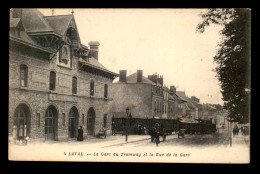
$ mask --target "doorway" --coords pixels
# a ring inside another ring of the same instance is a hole
[[[57,121],[57,117],[58,113],[56,108],[52,105],[50,106],[49,106],[46,112],[45,117],[45,131],[46,139],[49,140],[56,140],[57,130],[57,126],[58,122]]]
[[[87,126],[88,134],[91,135],[95,135],[95,111],[92,107],[88,110],[87,117]]]
[[[69,134],[69,138],[76,138],[77,136],[78,120],[79,115],[78,112],[77,108],[74,106],[73,106],[70,111],[69,114],[69,125],[68,130]]]
[[[16,108],[14,118],[14,127],[15,135],[14,133],[15,139],[20,140],[25,139],[25,137],[30,135],[30,124],[31,114],[29,108],[26,104],[21,104]]]

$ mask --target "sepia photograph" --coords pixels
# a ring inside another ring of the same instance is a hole
[[[8,160],[13,161],[58,161],[81,162],[188,163],[250,164],[251,55],[251,9],[245,8],[106,8],[11,8],[9,24],[9,73],[8,116]]]

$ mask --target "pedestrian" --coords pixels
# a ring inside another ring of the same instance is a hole
[[[160,142],[159,138],[160,132],[160,127],[159,123],[156,123],[155,126],[155,135],[154,136],[156,145],[158,148],[158,146]]]
[[[141,135],[141,125],[139,123],[137,129],[138,127],[138,135]]]
[[[166,133],[166,128],[163,128],[162,134],[163,136],[163,141],[167,140],[166,139],[167,131]]]
[[[155,134],[155,141],[157,148],[160,142],[159,137],[160,132],[156,129]]]
[[[241,134],[244,135],[244,128],[245,127],[241,126]]]
[[[145,126],[144,126],[143,130],[144,128],[144,134],[147,135],[147,130]]]
[[[151,137],[151,142],[154,142],[155,136],[155,127],[151,127],[149,130],[149,133]]]
[[[144,126],[141,126],[141,135],[144,135]]]
[[[116,134],[115,135],[116,125],[114,121],[112,123],[112,136],[115,136]]]
[[[78,134],[77,141],[83,141],[83,130],[81,125],[79,130],[78,128]]]

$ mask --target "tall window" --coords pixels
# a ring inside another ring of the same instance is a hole
[[[78,78],[74,77],[72,79],[72,92],[73,94],[77,94],[77,79]]]
[[[90,85],[90,95],[93,96],[94,96],[94,82],[95,81],[91,80]]]
[[[56,73],[52,71],[50,73],[50,84],[49,89],[54,91],[55,89],[56,75]]]
[[[25,65],[21,65],[20,68],[20,85],[24,87],[27,87],[28,71],[28,67]]]
[[[104,98],[107,98],[108,96],[108,85],[106,83],[104,86]]]
[[[45,134],[50,134],[54,133],[54,115],[53,110],[49,108],[46,113],[45,118]]]

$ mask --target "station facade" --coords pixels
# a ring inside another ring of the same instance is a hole
[[[73,14],[65,15],[45,16],[36,9],[12,9],[10,17],[10,32],[9,39],[10,43],[9,52],[9,137],[16,140],[23,139],[28,136],[30,139],[57,140],[76,138],[78,129],[81,125],[84,132],[84,136],[95,136],[100,129],[106,127],[109,131],[111,128],[111,115],[109,110],[112,100],[111,95],[112,81],[119,75],[105,68],[98,60],[98,53],[99,43],[95,41],[89,42],[89,47],[81,43],[75,20]]]

